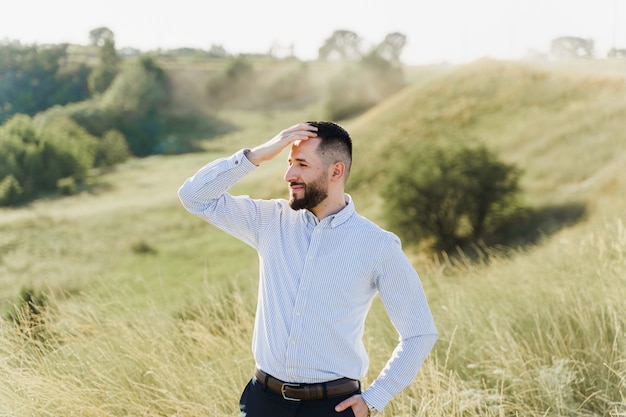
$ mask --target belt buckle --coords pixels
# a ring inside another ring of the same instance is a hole
[[[296,384],[284,383],[281,386],[281,393],[284,399],[286,400],[299,402],[302,399],[289,397],[285,394],[285,389],[286,387],[290,387],[297,388],[301,386],[300,384]]]

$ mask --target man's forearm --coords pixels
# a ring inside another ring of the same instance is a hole
[[[244,149],[227,158],[221,158],[206,165],[196,172],[193,176],[188,178],[178,191],[179,198],[187,210],[193,213],[197,214],[203,211],[209,202],[219,197],[228,189],[244,176],[253,170],[254,166],[246,158]]]
[[[388,362],[385,368],[368,389],[363,392],[362,395],[368,406],[372,406],[381,411],[393,397],[409,385],[415,378],[421,366],[433,347],[438,337],[438,334],[428,334],[404,340],[397,346],[391,358]]]

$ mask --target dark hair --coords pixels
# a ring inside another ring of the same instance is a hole
[[[322,121],[309,121],[307,123],[318,128],[317,132],[317,136],[321,141],[317,149],[318,154],[326,164],[330,164],[342,161],[346,166],[346,180],[351,167],[352,157],[352,141],[348,132],[342,127],[334,122]]]

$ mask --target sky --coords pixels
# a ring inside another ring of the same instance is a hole
[[[222,45],[230,54],[267,52],[273,47],[287,52],[291,47],[298,58],[307,60],[316,58],[318,49],[335,30],[351,30],[362,38],[364,47],[380,43],[388,33],[400,32],[408,38],[401,60],[407,64],[454,63],[468,62],[484,57],[499,59],[517,59],[527,56],[529,51],[547,53],[551,39],[561,36],[572,36],[594,39],[598,56],[604,57],[611,47],[626,49],[626,0],[333,0],[319,0],[306,2],[295,0],[99,0],[0,0],[0,41],[19,41],[23,44],[54,44],[63,43],[88,44],[90,30],[104,25],[113,31],[117,48],[132,47],[143,51],[184,47],[210,49],[211,45]]]

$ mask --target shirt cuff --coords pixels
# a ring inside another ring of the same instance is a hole
[[[388,403],[392,400],[393,395],[388,393],[383,389],[379,387],[374,383],[366,390],[361,393],[362,397],[368,406],[375,408],[380,413]]]
[[[250,149],[246,148],[238,151],[233,155],[229,159],[230,165],[234,167],[240,166],[240,168],[245,170],[249,172],[258,167],[254,164],[247,158],[246,153],[250,151]]]

